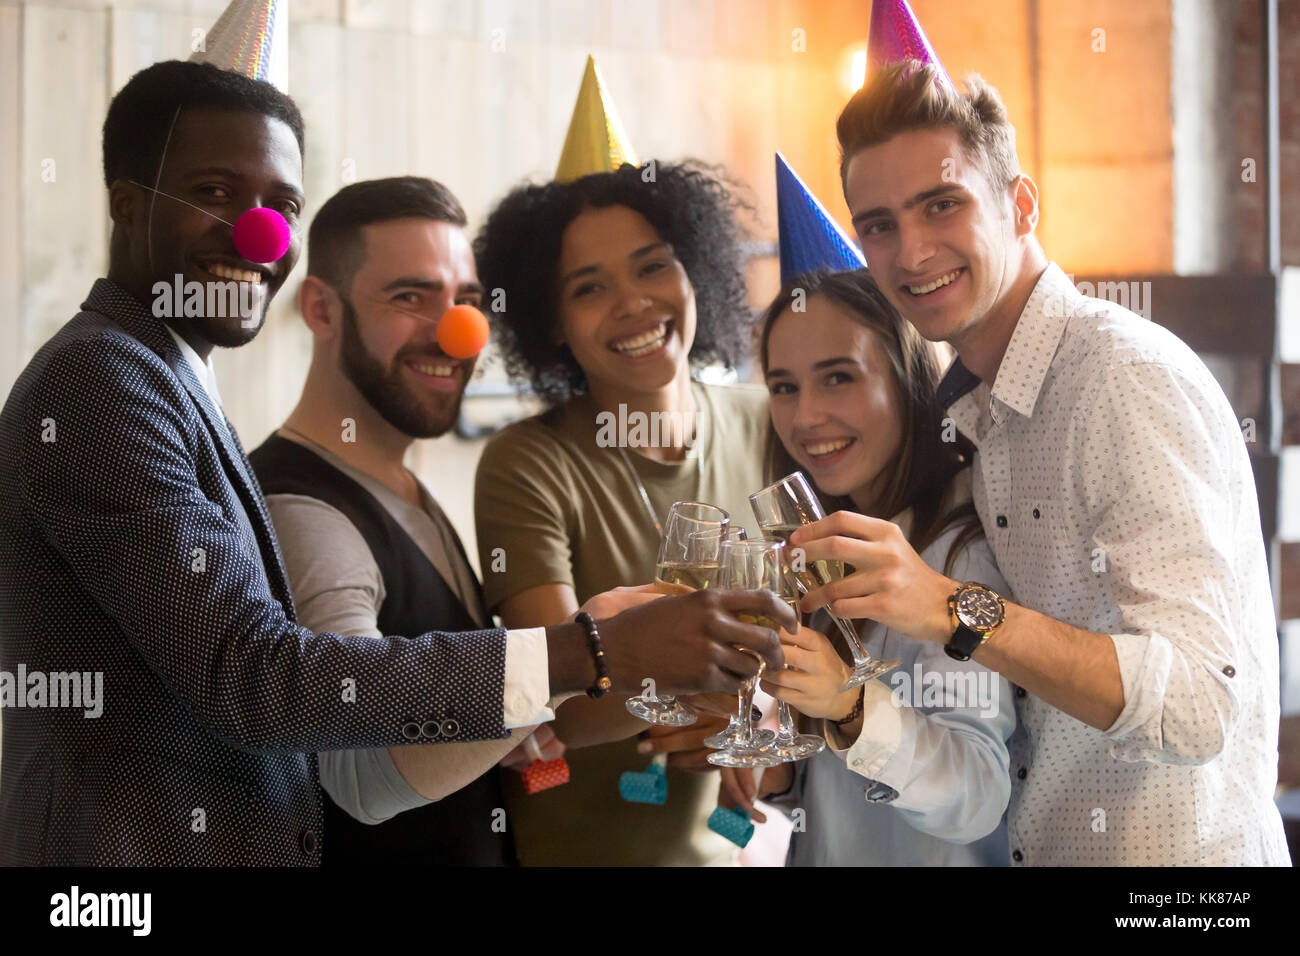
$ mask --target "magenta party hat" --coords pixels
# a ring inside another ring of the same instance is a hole
[[[797,276],[816,268],[825,268],[834,271],[846,271],[866,267],[862,253],[799,178],[779,151],[776,155],[776,174],[780,270],[782,285]]]
[[[876,68],[905,59],[913,59],[936,67],[942,80],[951,87],[953,84],[910,6],[907,0],[873,0],[869,29],[868,58],[871,67]]]
[[[206,62],[223,69],[238,73],[251,79],[268,82],[284,93],[288,93],[288,50],[287,46],[288,0],[232,0],[204,38],[204,47],[189,58],[193,62]]]

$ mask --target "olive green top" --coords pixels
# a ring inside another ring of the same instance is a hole
[[[504,600],[533,587],[554,583],[572,585],[579,603],[614,587],[649,583],[654,577],[660,538],[619,449],[607,443],[619,439],[619,415],[599,417],[589,396],[580,396],[555,409],[507,427],[490,439],[476,477],[475,512],[486,603],[495,612]],[[507,800],[520,860],[526,865],[693,865],[733,863],[737,848],[707,829],[706,820],[717,803],[718,775],[669,770],[668,802],[661,806],[626,803],[618,793],[618,778],[623,771],[645,771],[650,759],[637,753],[635,738],[567,752],[571,783],[532,795],[525,794],[517,774],[508,775]],[[715,504],[729,511],[734,525],[756,530],[747,495],[764,487],[764,450],[768,427],[767,394],[763,387],[692,384],[699,415],[697,439],[683,461],[657,462],[629,449],[627,457],[642,482],[661,524],[675,500],[692,500]],[[653,439],[653,422],[641,421],[645,437],[636,435],[638,421],[625,413],[623,430],[633,446]]]

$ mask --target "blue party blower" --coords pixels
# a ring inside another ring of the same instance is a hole
[[[668,785],[665,770],[667,759],[667,754],[660,754],[655,756],[645,772],[622,772],[619,781],[619,791],[622,798],[629,802],[655,804],[663,805],[666,801]]]
[[[718,805],[713,811],[707,821],[708,828],[741,848],[746,846],[754,834],[755,827],[749,818],[749,813],[738,806],[730,810]]]

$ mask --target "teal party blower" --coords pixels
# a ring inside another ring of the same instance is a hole
[[[754,834],[755,827],[749,818],[749,813],[738,806],[730,810],[718,805],[713,811],[707,821],[708,828],[741,848],[746,846]]]
[[[619,781],[619,792],[624,801],[662,805],[666,802],[668,785],[666,777],[667,754],[660,754],[655,756],[645,772],[622,772]]]

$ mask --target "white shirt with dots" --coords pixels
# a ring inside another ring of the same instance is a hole
[[[1279,647],[1253,474],[1241,426],[1216,380],[1190,348],[1168,331],[1115,304],[1083,296],[1054,263],[1041,276],[1018,322],[991,389],[956,360],[939,389],[954,424],[977,445],[973,496],[993,553],[1019,604],[1081,629],[1111,635],[1119,662],[1125,705],[1112,727],[1098,731],[1017,688],[1018,729],[1011,742],[1012,793],[1007,816],[1013,865],[1289,865],[1289,855],[1273,795],[1278,774]]]

